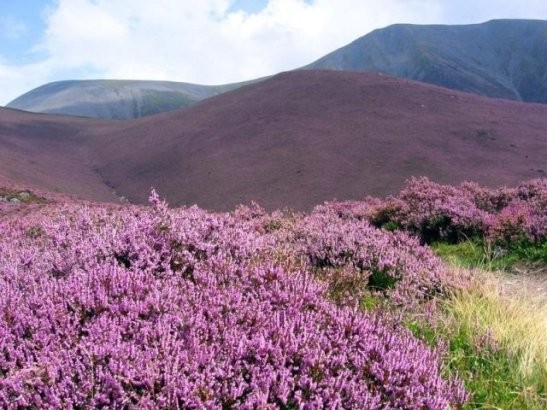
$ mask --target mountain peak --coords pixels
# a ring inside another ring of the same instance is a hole
[[[532,102],[547,103],[547,21],[537,20],[508,20],[500,19],[479,24],[463,25],[424,25],[398,24],[374,31],[333,52],[304,68],[341,70],[346,71],[372,71],[420,81],[486,96]]]

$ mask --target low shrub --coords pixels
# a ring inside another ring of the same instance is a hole
[[[327,203],[315,209],[319,213],[333,213],[346,220],[366,220],[376,227],[391,231],[402,230],[418,237],[422,243],[432,244],[437,242],[456,243],[469,240],[478,241],[490,241],[492,245],[508,249],[522,246],[522,242],[542,244],[547,239],[547,179],[537,179],[525,182],[514,188],[501,188],[493,189],[482,187],[475,183],[465,182],[457,186],[440,185],[423,177],[410,179],[404,189],[397,195],[385,199],[367,198],[362,201],[349,201],[338,203]]]
[[[395,270],[404,278],[406,269],[424,273],[437,262],[430,253],[404,234],[389,234],[365,225],[358,230],[335,219],[324,221],[319,216],[265,231],[263,221],[269,218],[256,209],[240,209],[238,214],[211,214],[196,208],[170,210],[153,192],[151,209],[132,207],[110,208],[77,206],[47,207],[22,220],[0,221],[3,235],[0,239],[0,407],[8,409],[33,408],[333,408],[395,408],[399,409],[460,407],[468,395],[455,377],[442,378],[438,352],[412,336],[408,331],[374,314],[367,314],[351,307],[338,306],[326,299],[327,285],[319,283],[310,272],[287,271],[266,258],[280,248],[279,238],[296,241],[286,244],[339,264],[344,258],[337,249],[308,248],[323,229],[323,245],[329,244],[337,234],[355,233],[358,244],[355,265]],[[325,230],[328,223],[341,223],[341,227]],[[305,236],[299,239],[291,229],[296,227]],[[365,237],[374,234],[375,243]],[[402,248],[406,256],[397,256]],[[411,284],[419,278],[411,275]]]
[[[432,254],[429,248],[420,245],[417,239],[411,237],[403,232],[391,232],[377,229],[365,221],[340,218],[336,212],[313,213],[303,220],[299,228],[295,246],[307,256],[312,267],[325,268],[351,266],[368,281],[368,286],[373,290],[383,291],[395,304],[409,307],[428,299],[454,284],[440,260]]]

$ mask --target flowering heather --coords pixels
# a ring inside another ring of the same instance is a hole
[[[466,195],[464,191],[456,187],[440,185],[433,183],[426,178],[412,178],[401,192],[397,198],[403,203],[396,215],[400,225],[410,231],[418,234],[428,242],[432,240],[441,239],[455,241],[464,236],[473,236],[484,229],[484,224],[487,214],[476,206],[471,195]]]
[[[341,267],[349,265],[359,270],[368,280],[368,284],[371,288],[386,291],[393,301],[402,305],[410,306],[414,303],[425,300],[441,290],[443,286],[451,284],[451,279],[440,260],[427,248],[420,245],[418,240],[403,232],[388,232],[377,229],[365,221],[340,218],[336,212],[325,212],[323,213],[314,213],[303,220],[300,234],[304,252],[308,257],[312,266],[321,267]]]
[[[306,269],[297,271],[282,268],[267,257],[279,247],[291,246],[309,258],[310,264],[352,264],[362,270],[384,272],[403,282],[408,274],[408,292],[439,285],[436,261],[417,242],[403,234],[391,234],[375,229],[366,222],[356,223],[320,213],[281,222],[278,215],[266,215],[257,207],[244,207],[231,214],[212,214],[196,208],[171,210],[153,193],[152,208],[124,207],[116,208],[90,207],[80,205],[46,206],[23,219],[0,220],[0,405],[1,409],[31,408],[169,408],[192,409],[269,408],[294,409],[298,408],[439,409],[460,406],[468,397],[459,381],[441,378],[439,355],[406,331],[375,316],[347,307],[338,307],[325,298],[326,286],[316,281]],[[418,281],[419,272],[427,276]]]
[[[339,203],[328,203],[315,209],[319,212],[333,212],[345,219],[367,220],[377,227],[388,227],[402,229],[419,237],[422,242],[430,243],[439,240],[455,242],[472,237],[481,237],[500,244],[510,245],[509,242],[524,239],[538,244],[547,238],[547,179],[537,179],[525,182],[514,188],[505,187],[494,189],[486,188],[470,182],[465,182],[457,186],[440,185],[425,178],[411,178],[399,195],[385,199],[368,198],[363,201],[350,201]]]
[[[493,218],[488,230],[488,235],[490,240],[495,243],[508,246],[519,243],[523,241],[534,243],[538,243],[545,239],[547,235],[547,214],[540,211],[529,203],[519,199],[511,202],[508,206],[501,210],[497,216]]]

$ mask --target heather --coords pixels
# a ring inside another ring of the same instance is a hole
[[[325,204],[315,209],[319,211],[336,213],[342,218],[350,220],[365,220],[377,227],[392,231],[405,231],[418,238],[421,243],[434,244],[459,244],[470,240],[469,246],[475,246],[481,249],[481,256],[486,262],[504,257],[508,265],[522,259],[547,261],[546,245],[547,233],[547,179],[537,179],[524,182],[516,187],[485,188],[469,181],[456,186],[438,184],[424,177],[410,179],[399,194],[385,199],[367,198],[362,201],[350,201]]]
[[[269,213],[256,204],[241,206],[229,213],[212,213],[196,207],[171,209],[152,191],[150,207],[103,205],[70,201],[64,203],[3,201],[0,225],[0,407],[5,408],[372,408],[437,408],[541,406],[545,393],[544,345],[542,341],[541,309],[529,305],[517,310],[522,298],[506,299],[487,289],[476,271],[452,268],[436,255],[451,256],[476,268],[478,259],[487,257],[481,267],[497,267],[501,257],[543,262],[545,255],[546,180],[528,181],[515,188],[485,188],[469,182],[452,188],[423,179],[412,179],[398,196],[323,204],[308,213],[277,211]]]
[[[425,301],[443,288],[441,262],[415,240],[402,233],[383,232],[362,221],[352,225],[335,216],[266,214],[258,207],[242,207],[230,214],[213,214],[197,208],[170,210],[153,192],[151,208],[72,205],[45,205],[23,219],[5,217],[0,223],[3,235],[0,241],[0,405],[4,408],[446,408],[460,406],[468,397],[457,377],[442,375],[441,350],[429,347],[394,320],[378,313],[364,312],[350,303],[338,305],[328,299],[328,284],[316,279],[316,272],[326,265],[347,266],[369,281],[376,275],[390,279],[381,291],[396,304],[410,303],[410,298]],[[401,244],[400,256],[387,248]]]
[[[313,213],[304,220],[301,234],[304,244],[304,253],[308,256],[311,266],[318,268],[348,268],[352,275],[359,275],[370,290],[383,293],[395,304],[407,307],[426,301],[443,292],[444,288],[455,284],[456,278],[451,277],[450,273],[428,248],[421,245],[418,240],[403,232],[388,232],[377,229],[366,221],[358,220],[346,220],[331,212]]]

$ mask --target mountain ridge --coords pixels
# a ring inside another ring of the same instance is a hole
[[[6,108],[14,108],[34,112],[79,116],[91,118],[116,119],[129,119],[142,117],[183,108],[193,105],[204,99],[238,88],[253,81],[223,85],[203,85],[170,81],[128,80],[67,80],[48,83],[34,89],[22,95],[9,103]]]
[[[381,72],[393,76],[410,79],[485,96],[531,102],[547,103],[547,20],[506,20],[466,25],[424,25],[398,24],[375,30],[332,52],[299,70],[310,69]],[[28,92],[9,103],[8,107],[33,111],[111,119],[126,119],[146,116],[191,106],[207,98],[265,79],[261,78],[245,82],[214,86],[205,86],[187,83],[128,80],[79,80],[46,84]]]
[[[503,19],[468,25],[428,25],[398,24],[375,30],[334,51],[305,67],[307,69],[326,69],[348,71],[365,71],[380,72],[397,77],[406,78],[495,98],[503,98],[529,102],[547,103],[547,20],[521,20]]]

